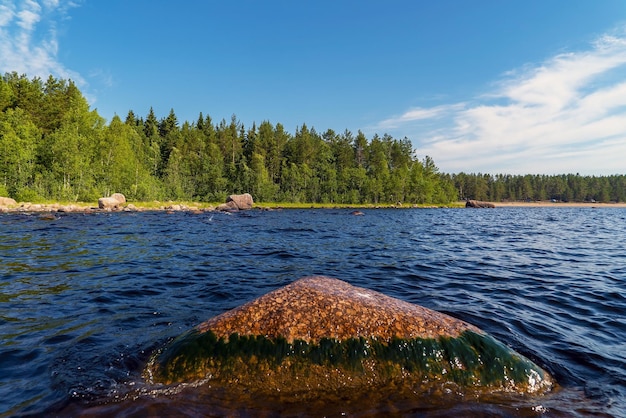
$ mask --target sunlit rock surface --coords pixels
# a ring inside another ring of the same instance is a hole
[[[108,197],[103,197],[98,199],[98,205],[99,209],[111,210],[115,210],[120,208],[120,206],[126,203],[126,199],[124,195],[120,193],[115,193]]]
[[[17,205],[17,203],[14,199],[7,197],[1,197],[0,195],[0,206],[13,206]]]
[[[498,392],[541,393],[550,390],[554,384],[549,374],[526,358],[508,348],[479,329],[455,318],[366,289],[353,286],[340,280],[320,276],[304,278],[260,297],[246,304],[208,320],[175,340],[152,357],[144,373],[150,382],[167,384],[205,380],[213,385],[235,386],[259,393],[306,394],[314,396],[341,391],[370,391],[377,387],[389,387],[421,393],[439,393],[443,387],[484,392]]]
[[[248,193],[237,195],[229,195],[226,200],[226,202],[217,206],[216,210],[221,211],[229,211],[248,210],[253,208],[254,202],[252,196]]]

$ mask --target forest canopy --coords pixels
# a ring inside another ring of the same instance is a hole
[[[160,200],[223,201],[228,194],[249,192],[259,202],[333,203],[342,204],[416,203],[443,204],[465,198],[484,200],[567,200],[625,201],[626,176],[586,177],[575,175],[551,176],[522,176],[440,173],[433,160],[427,156],[419,160],[409,138],[397,139],[385,134],[367,138],[360,130],[356,134],[346,130],[340,133],[328,129],[320,133],[304,124],[290,134],[282,124],[266,121],[246,127],[233,115],[230,120],[213,121],[210,116],[200,113],[196,121],[179,121],[173,109],[167,116],[158,117],[151,108],[146,116],[137,116],[131,109],[123,120],[117,115],[108,123],[93,109],[73,82],[50,76],[47,81],[7,72],[0,80],[0,196],[8,196],[20,201],[60,200],[69,201],[92,201],[115,192],[124,193],[129,200],[140,201]]]

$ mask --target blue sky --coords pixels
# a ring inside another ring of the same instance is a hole
[[[304,123],[321,133],[329,128],[338,132],[362,130],[370,139],[375,133],[411,139],[419,159],[429,154],[442,172],[605,175],[626,173],[626,0],[389,0],[381,1],[273,0],[221,1],[199,0],[0,0],[0,71],[24,73],[30,77],[50,75],[75,81],[98,113],[109,121],[116,114],[124,118],[130,109],[144,118],[152,106],[158,117],[166,117],[172,107],[180,121],[195,121],[201,111],[217,122],[234,114],[247,127],[265,120],[283,125],[291,133]]]

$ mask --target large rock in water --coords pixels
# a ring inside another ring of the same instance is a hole
[[[354,391],[361,393],[389,386],[422,394],[440,390],[444,385],[486,393],[505,391],[525,393],[542,393],[550,390],[554,384],[550,375],[528,359],[508,348],[479,329],[458,319],[332,278],[318,276],[304,278],[200,324],[153,355],[146,366],[145,377],[153,383],[193,382],[207,379],[212,386],[238,387],[254,393],[292,395],[316,397],[337,392]]]

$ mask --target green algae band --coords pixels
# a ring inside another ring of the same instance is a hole
[[[546,371],[478,329],[457,319],[324,276],[302,279],[240,307],[207,321],[178,338],[153,356],[146,369],[146,374],[151,381],[169,384],[207,379],[215,385],[232,385],[259,392],[304,393],[332,392],[340,390],[370,390],[374,387],[390,386],[428,393],[441,384],[453,384],[460,388],[528,393],[540,393],[552,389],[553,381]],[[333,327],[326,323],[320,309],[332,313]]]

